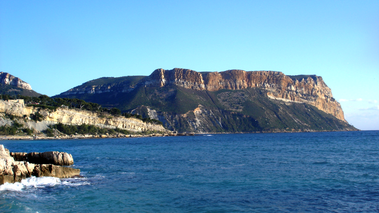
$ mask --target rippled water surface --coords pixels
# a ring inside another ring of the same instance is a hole
[[[66,140],[44,141],[2,141],[5,147],[13,151],[33,152],[60,151],[71,153],[75,161],[75,167],[81,169],[82,178],[61,179],[53,178],[31,178],[15,184],[5,184],[0,187],[0,212],[375,212],[379,211],[379,131],[364,131],[358,132],[306,133],[205,135],[189,137],[176,137],[117,139]]]

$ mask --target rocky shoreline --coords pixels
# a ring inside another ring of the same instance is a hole
[[[49,137],[45,135],[31,136],[19,135],[21,136],[7,135],[0,135],[0,141],[3,140],[53,140],[76,139],[93,139],[116,138],[133,138],[156,137],[161,137],[184,136],[204,135],[209,134],[254,134],[277,133],[300,133],[323,132],[339,132],[339,130],[302,130],[304,131],[298,130],[291,131],[275,130],[270,131],[266,131],[248,132],[213,132],[191,133],[177,133],[173,132],[169,133],[139,134],[130,134],[126,135],[122,134],[106,135],[83,135],[79,134],[75,135],[63,135],[59,136]],[[346,131],[361,131],[356,129],[347,129]]]
[[[50,140],[71,139],[91,139],[112,138],[132,138],[153,137],[159,137],[180,136],[192,136],[196,134],[192,133],[168,133],[170,134],[164,133],[155,133],[153,134],[130,134],[126,135],[122,134],[106,135],[83,135],[79,134],[75,135],[63,135],[59,136],[49,137],[45,135],[30,136],[22,135],[19,136],[15,135],[4,135],[0,136],[0,140]]]
[[[19,182],[23,179],[33,176],[37,177],[41,177],[45,176],[61,178],[68,178],[80,175],[80,169],[71,168],[66,166],[73,165],[74,161],[72,155],[64,152],[60,152],[56,151],[40,153],[36,152],[29,153],[21,152],[11,152],[2,145],[0,145],[0,184],[9,183]]]

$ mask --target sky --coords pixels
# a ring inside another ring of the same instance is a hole
[[[327,85],[331,88],[334,98],[341,103],[347,122],[362,130],[379,130],[379,0],[373,0],[258,0],[193,0],[189,1],[147,0],[134,1],[124,0],[20,0],[14,1],[0,0],[0,71],[9,73],[29,83],[35,91],[50,96],[59,94],[85,82],[102,77],[117,77],[135,75],[149,75],[156,69],[188,68],[197,71],[223,71],[233,69],[252,71],[265,70],[280,71],[287,75],[311,74],[322,76]]]

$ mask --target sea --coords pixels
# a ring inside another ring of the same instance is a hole
[[[72,153],[75,163],[73,167],[81,170],[81,177],[62,179],[50,177],[31,177],[19,183],[0,185],[0,212],[31,212],[35,213],[60,212],[210,212],[350,212],[379,212],[379,131],[359,131],[352,132],[236,134],[211,134],[177,137],[116,138],[112,139],[48,140],[12,141],[0,141],[5,147],[14,152],[33,152],[60,151]]]

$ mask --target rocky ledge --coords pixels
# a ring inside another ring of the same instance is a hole
[[[56,151],[50,152],[39,153],[35,152],[29,153],[25,153],[9,152],[9,150],[5,149],[3,145],[0,145],[0,184],[3,184],[7,182],[11,183],[18,182],[25,178],[33,176],[39,177],[46,176],[61,178],[67,178],[80,175],[80,170],[69,167],[64,167],[69,165],[73,165],[74,161],[71,154]]]

